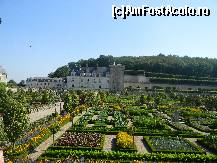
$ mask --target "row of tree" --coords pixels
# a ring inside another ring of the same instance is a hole
[[[105,101],[105,96],[106,96],[105,92],[99,91],[100,92],[87,91],[83,91],[80,90],[76,91],[69,91],[64,94],[63,95],[64,106],[63,106],[65,111],[69,113],[72,113],[77,106],[85,104],[90,107],[95,106],[102,105]]]
[[[173,90],[168,90],[164,92],[156,92],[145,97],[144,95],[141,95],[139,100],[141,104],[147,103],[148,104],[152,103],[156,105],[163,105],[168,103],[168,101],[174,100],[179,102],[179,105],[186,107],[192,106],[193,107],[201,107],[205,109],[210,111],[217,110],[217,97],[216,95],[200,94],[190,94],[176,93],[175,94]],[[174,109],[176,105],[177,104],[173,104]]]
[[[184,56],[186,57],[181,57],[174,55],[168,55],[168,56],[161,54],[160,54],[156,56],[142,56],[136,57],[130,56],[114,57],[110,55],[106,56],[104,55],[100,55],[99,58],[93,59],[95,58],[91,58],[87,60],[80,60],[77,62],[71,62],[66,65],[59,68],[54,72],[49,74],[48,76],[51,77],[64,77],[71,74],[69,73],[74,69],[80,67],[84,67],[88,65],[89,67],[93,66],[94,67],[98,65],[99,66],[105,66],[107,67],[115,62],[121,64],[125,65],[125,69],[128,70],[143,70],[146,72],[150,72],[170,74],[181,75],[200,77],[217,77],[217,59],[206,58],[192,57]]]
[[[2,127],[0,131],[4,132],[4,141],[10,142],[13,147],[15,147],[15,143],[18,138],[24,133],[29,126],[30,123],[28,114],[31,112],[30,108],[36,104],[41,104],[45,105],[50,104],[56,102],[61,99],[60,98],[60,97],[56,95],[56,92],[49,90],[32,91],[32,90],[25,91],[22,89],[18,89],[17,92],[13,92],[9,89],[6,89],[6,84],[2,83],[0,83],[0,113],[1,119],[3,116],[3,123],[0,127]]]

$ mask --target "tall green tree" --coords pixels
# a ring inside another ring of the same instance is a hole
[[[67,66],[63,66],[59,68],[54,72],[49,74],[48,76],[52,78],[57,77],[57,78],[64,77],[70,75],[70,68]]]
[[[79,102],[79,98],[77,94],[73,92],[67,92],[65,95],[64,99],[64,103],[63,107],[66,112],[71,113],[72,113],[76,106],[78,106]]]
[[[17,83],[13,80],[9,80],[8,85],[9,86],[14,87],[12,86],[17,86]]]
[[[28,126],[29,122],[29,120],[27,114],[27,110],[24,105],[20,102],[8,96],[7,96],[3,107],[6,109],[4,109],[3,118],[4,126],[4,130],[7,135],[8,140],[13,144],[13,148],[15,145],[16,140],[20,137]]]

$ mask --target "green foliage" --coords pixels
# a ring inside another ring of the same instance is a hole
[[[59,68],[54,72],[49,74],[48,76],[52,78],[56,77],[59,78],[61,77],[70,75],[70,70],[68,66],[63,66]]]
[[[63,107],[66,112],[71,113],[72,113],[76,106],[78,106],[79,102],[79,96],[73,92],[69,92],[65,94],[64,99],[64,105]]]
[[[55,134],[56,133],[60,130],[60,126],[58,124],[54,124],[49,128],[52,134]]]
[[[127,121],[126,117],[123,113],[119,111],[115,111],[114,113],[114,117],[115,127],[119,128],[120,127],[126,127],[127,125]]]
[[[170,78],[166,78],[153,77],[149,78],[149,81],[153,83],[157,83],[172,84],[185,85],[183,84],[190,85],[215,85],[213,86],[217,85],[217,80],[204,80],[188,79],[184,79]]]
[[[165,127],[165,123],[164,125],[163,121],[158,118],[153,118],[145,116],[135,116],[133,120],[133,122],[134,126],[138,127],[142,127],[150,129],[164,129]]]
[[[17,83],[13,80],[9,80],[7,84],[10,88],[11,87],[17,86]]]
[[[10,142],[15,143],[15,142],[25,130],[28,126],[28,120],[27,111],[24,105],[20,102],[16,100],[11,98],[12,97],[7,97],[4,104],[4,113],[3,115],[4,129]]]
[[[216,155],[196,154],[176,154],[178,153],[171,154],[155,153],[141,154],[137,153],[119,152],[113,152],[115,151],[109,152],[92,151],[72,150],[48,150],[38,159],[40,159],[57,158],[63,158],[61,159],[68,158],[75,158],[79,159],[81,156],[85,156],[85,159],[89,158],[92,159],[102,159],[126,161],[127,160],[131,160],[151,161],[160,161],[181,162],[215,162],[217,161],[217,157]]]
[[[158,152],[175,153],[205,153],[202,151],[196,146],[192,144],[188,141],[184,139],[177,137],[144,137],[144,138],[146,142],[149,146],[151,148],[152,152]]]
[[[210,150],[214,152],[217,152],[217,135],[207,135],[202,139],[198,141]]]
[[[127,112],[131,117],[136,116],[148,116],[148,110],[144,109],[142,109],[139,107],[131,107],[133,108],[129,108],[126,110]]]
[[[127,56],[117,57],[101,55],[99,58],[95,59],[91,58],[87,60],[80,60],[77,62],[72,62],[67,65],[69,66],[64,66],[59,68],[53,73],[48,76],[55,77],[63,77],[67,75],[68,75],[68,71],[70,71],[76,67],[85,67],[88,63],[88,66],[96,66],[97,64],[100,66],[105,66],[107,67],[115,62],[118,63],[125,65],[126,70],[133,70],[130,72],[133,72],[137,74],[139,74],[143,73],[143,71],[147,72],[151,72],[169,74],[181,75],[190,76],[194,76],[195,80],[198,77],[217,77],[217,59],[213,59],[194,57],[193,58],[185,56],[186,57],[181,57],[174,55],[169,55],[167,56],[160,54],[157,56],[138,56],[140,57]],[[173,77],[175,76],[165,76],[164,74],[163,78]],[[145,73],[148,75],[150,74]],[[159,74],[156,75],[160,76]],[[174,77],[177,78],[177,76]]]

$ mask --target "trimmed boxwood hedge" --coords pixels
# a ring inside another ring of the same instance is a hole
[[[99,151],[95,151],[69,150],[46,150],[41,156],[38,160],[47,160],[56,158],[63,159],[69,158],[80,159],[78,158],[83,157],[86,159],[95,159],[102,160],[100,159],[113,160],[121,160],[119,161],[126,160],[131,160],[150,161],[156,161],[185,162],[217,162],[217,155],[196,154],[172,153],[173,154],[163,153],[144,153],[146,154],[134,153],[123,152],[117,151],[119,152],[114,151],[110,152]]]
[[[124,148],[119,148],[116,143],[117,139],[115,137],[114,142],[114,146],[112,150],[116,151],[127,152],[132,153],[133,152],[137,152],[136,146],[134,142],[133,143],[133,148],[123,149]]]
[[[168,132],[167,130],[157,130],[160,132],[153,132],[152,130],[148,130],[146,131],[134,131],[133,135],[144,136],[173,136],[186,137],[190,138],[192,137],[197,138],[195,137],[199,138],[203,137],[203,135],[199,133],[195,133],[183,131],[172,131]],[[110,135],[115,135],[119,132],[122,131],[129,132],[129,129],[125,128],[108,128],[102,127],[104,128],[99,127],[85,128],[73,127],[66,131],[69,132],[93,132],[105,134]]]

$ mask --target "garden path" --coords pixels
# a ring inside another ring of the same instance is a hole
[[[46,149],[51,145],[52,145],[53,141],[53,136],[51,135],[47,140],[42,143],[33,151],[36,151],[32,153],[27,156],[28,158],[29,159],[33,161],[34,161],[42,154],[43,154]],[[70,121],[69,123],[68,123],[61,128],[60,131],[57,132],[54,136],[54,140],[56,140],[64,134],[66,130],[70,128],[72,124]]]
[[[30,121],[31,123],[35,121],[45,117],[49,115],[50,115],[55,112],[55,107],[56,109],[56,110],[59,114],[60,112],[60,103],[61,103],[61,104],[63,108],[63,102],[60,102],[59,102],[55,104],[57,105],[50,108],[43,110],[39,110],[38,112],[34,112],[29,114]]]
[[[149,153],[148,148],[143,142],[143,136],[134,136],[134,140],[137,150],[138,153]]]
[[[171,120],[171,117],[169,116],[165,113],[161,112],[157,110],[153,110],[156,111],[159,115],[160,116],[165,119]]]
[[[113,116],[108,116],[107,120],[108,118],[109,122],[110,120],[114,120]]]
[[[181,124],[192,130],[195,132],[199,133],[203,135],[208,135],[210,133],[203,132],[196,129],[185,124]]]
[[[198,146],[205,151],[207,155],[214,154],[215,156],[215,153],[211,152],[207,149],[202,146],[198,143],[197,142],[197,138],[185,138],[188,140],[192,143],[196,145],[197,146]]]
[[[26,157],[29,157],[27,158],[33,161],[35,161],[40,155],[44,153],[44,152],[48,147],[52,145],[53,141],[53,136],[52,134],[49,138],[42,143],[34,150],[35,152],[30,154]],[[67,130],[72,126],[72,123],[70,122],[68,123],[61,128],[60,131],[57,132],[54,136],[54,140],[56,140],[63,135],[66,131]],[[87,112],[85,111],[83,112],[81,112],[83,113],[73,118],[73,124],[81,117]]]
[[[133,126],[133,121],[132,123],[131,119],[127,119],[128,122],[127,127],[130,128]]]
[[[203,135],[207,135],[210,133],[203,132],[198,130],[183,123],[182,124],[182,125],[189,129],[195,131],[193,132],[199,133]],[[157,111],[162,117],[166,119],[171,120],[171,118],[166,114],[162,112]],[[171,129],[173,128],[171,127],[170,127]]]
[[[105,135],[105,139],[103,149],[103,151],[111,151],[114,144],[114,138],[117,136],[113,135]]]

